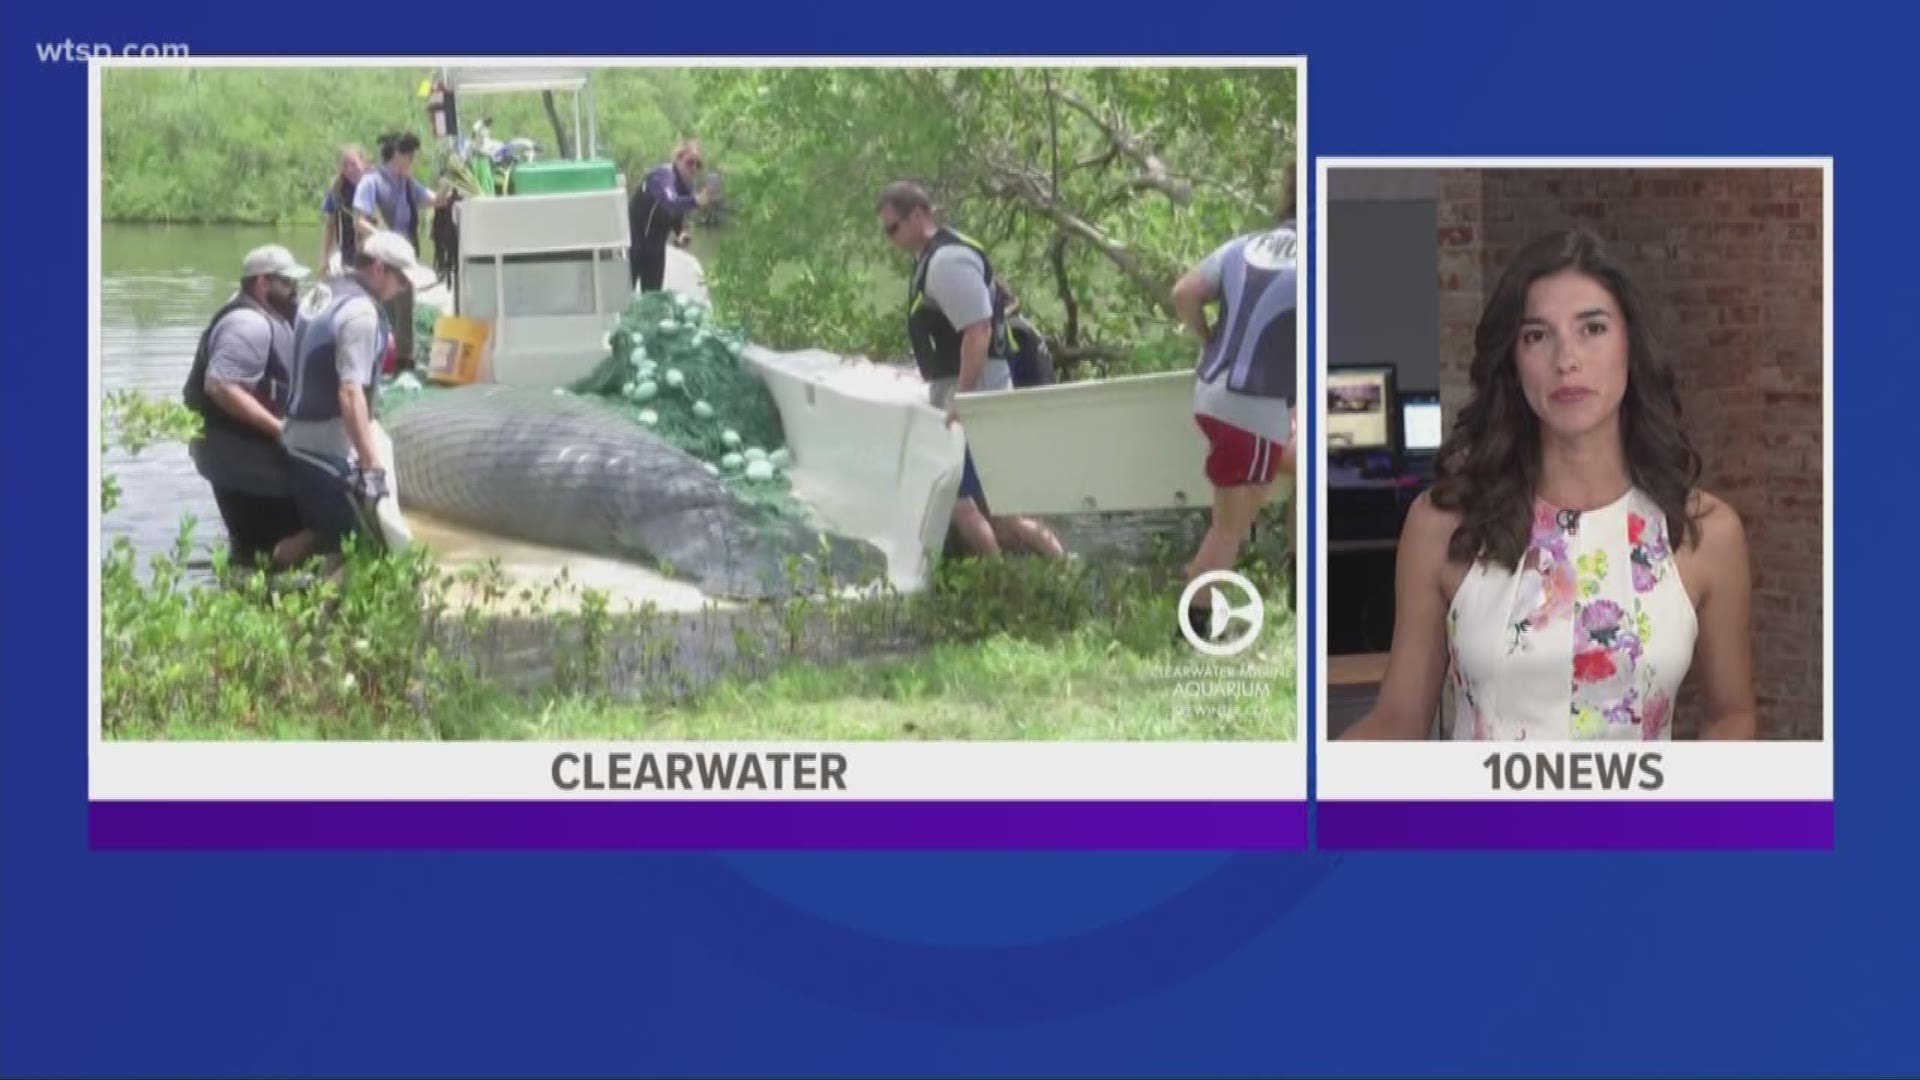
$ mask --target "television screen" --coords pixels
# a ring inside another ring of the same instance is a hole
[[[1327,381],[1327,444],[1330,451],[1393,450],[1391,370],[1383,369],[1330,371]]]
[[[1437,398],[1425,397],[1418,400],[1406,400],[1402,406],[1402,429],[1405,452],[1409,454],[1431,454],[1437,452],[1442,443],[1444,433],[1441,406]]]

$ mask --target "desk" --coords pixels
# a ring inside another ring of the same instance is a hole
[[[1380,538],[1380,539],[1344,540],[1331,540],[1328,545],[1328,555],[1376,552],[1397,552],[1397,539]]]
[[[1385,674],[1388,656],[1384,651],[1330,656],[1327,661],[1328,686],[1323,714],[1328,739],[1338,739],[1354,724],[1372,710]]]
[[[1366,653],[1330,656],[1328,660],[1328,681],[1330,686],[1376,685],[1384,681],[1389,653],[1385,652]]]
[[[1384,653],[1391,641],[1398,539],[1410,507],[1428,485],[1428,474],[1421,462],[1400,476],[1365,475],[1358,468],[1329,466],[1325,512],[1327,516],[1327,650],[1332,657]]]

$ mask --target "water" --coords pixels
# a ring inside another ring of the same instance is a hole
[[[100,324],[101,380],[104,393],[131,388],[151,397],[178,400],[206,322],[237,290],[240,264],[248,251],[263,244],[283,244],[310,266],[319,249],[319,223],[305,229],[235,226],[104,226],[102,235]],[[183,444],[150,446],[134,457],[112,449],[103,458],[103,473],[118,477],[122,490],[119,506],[102,520],[105,540],[127,537],[144,559],[170,550],[186,516],[192,518],[193,549],[201,555],[226,542],[211,490],[195,470]],[[461,555],[472,553],[477,544],[428,522],[425,528]],[[696,230],[692,251],[708,265],[719,246],[713,234]],[[520,557],[539,561],[537,554],[519,550]]]

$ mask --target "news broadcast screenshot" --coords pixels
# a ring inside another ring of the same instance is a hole
[[[4,619],[0,664],[0,1074],[28,1076],[1909,1076],[1920,1068],[1915,820],[1903,640],[1911,245],[1899,211],[1920,162],[1901,128],[1902,37],[1829,14],[1627,4],[1610,8],[1239,5],[1206,13],[1071,6],[979,11],[634,9],[293,13],[287,31],[228,12],[43,8],[13,12],[0,106],[20,155],[7,175]]]

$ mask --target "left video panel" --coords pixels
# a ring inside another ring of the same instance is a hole
[[[90,74],[94,555],[90,789],[93,844],[110,848],[1290,849],[1306,845],[1293,407],[1304,356],[1303,61],[1271,59],[1089,66],[809,61],[669,67],[535,60],[286,60],[98,61]]]

